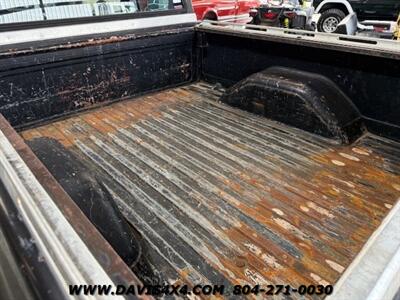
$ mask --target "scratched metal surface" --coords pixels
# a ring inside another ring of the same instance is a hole
[[[289,284],[295,287],[301,284],[334,284],[400,196],[400,144],[369,134],[351,146],[339,146],[326,140],[220,104],[215,101],[221,95],[218,90],[204,83],[196,84],[117,103],[44,126],[21,132],[26,141],[44,137],[56,139],[87,162],[109,190],[126,217],[143,236],[147,246],[146,253],[165,280],[176,283],[249,284]]]

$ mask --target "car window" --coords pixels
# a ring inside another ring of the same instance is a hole
[[[131,1],[127,0],[85,0],[81,1],[73,0],[0,0],[0,24],[10,24],[31,22],[38,21],[48,21],[94,17],[115,16],[121,15],[126,16],[134,15],[142,12],[161,11],[174,10],[183,8],[181,0],[135,0]]]

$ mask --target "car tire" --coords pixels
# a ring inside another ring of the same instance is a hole
[[[318,21],[317,28],[319,32],[333,33],[336,32],[338,24],[345,18],[346,14],[342,10],[338,9],[328,9],[321,14],[321,16]]]
[[[218,19],[215,13],[211,12],[209,12],[204,16],[203,20],[214,21],[218,21]]]

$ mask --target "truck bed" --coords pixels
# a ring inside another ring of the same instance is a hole
[[[319,137],[227,106],[217,102],[221,90],[217,87],[202,82],[115,103],[21,132],[28,145],[36,138],[48,143],[49,151],[57,140],[64,148],[75,153],[111,194],[127,219],[142,235],[146,248],[144,254],[163,279],[171,283],[251,284],[289,284],[296,287],[302,284],[334,284],[349,265],[400,196],[400,145],[390,140],[369,134],[349,146],[343,146]]]

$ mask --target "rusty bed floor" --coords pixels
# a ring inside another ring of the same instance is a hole
[[[25,140],[45,137],[58,140],[68,149],[77,153],[100,178],[113,196],[126,217],[143,236],[147,246],[146,252],[164,279],[171,282],[226,284],[289,284],[295,287],[304,284],[334,284],[400,196],[400,144],[368,134],[351,146],[340,146],[320,138],[223,105],[216,102],[220,92],[204,83],[195,84],[109,105],[21,133]]]

